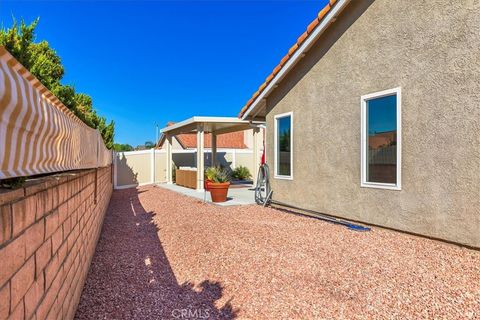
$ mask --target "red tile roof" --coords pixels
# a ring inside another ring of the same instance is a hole
[[[330,0],[328,4],[324,8],[320,10],[317,17],[309,24],[306,31],[298,38],[296,43],[291,47],[286,55],[282,58],[280,62],[273,70],[271,74],[267,77],[265,81],[253,95],[246,104],[241,110],[238,116],[242,117],[254,101],[266,87],[273,79],[275,75],[279,72],[286,63],[293,55],[300,46],[308,37],[320,23],[320,22],[330,10],[336,2],[338,0]]]
[[[247,147],[244,142],[244,131],[235,132],[223,134],[217,136],[217,148],[227,148],[242,149],[246,149]],[[180,134],[176,136],[177,139],[181,145],[185,148],[197,148],[197,137],[196,133],[189,133],[187,134]],[[204,148],[211,148],[212,144],[211,139],[211,133],[205,133],[204,138]]]
[[[244,138],[244,131],[240,131],[236,132],[222,134],[217,136],[217,148],[245,149],[249,148],[245,145]],[[184,148],[197,148],[197,137],[196,133],[185,133],[183,134],[179,134],[175,136],[177,140],[182,146]],[[211,133],[204,133],[204,148],[211,148],[212,144],[211,139]],[[174,124],[173,122],[169,122],[166,126],[170,126]],[[163,138],[161,142],[163,144]]]

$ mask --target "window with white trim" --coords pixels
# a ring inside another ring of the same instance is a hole
[[[361,97],[361,111],[362,117],[361,130],[361,149],[362,157],[361,186],[397,190],[401,190],[401,88],[396,88],[367,95]]]
[[[274,116],[275,129],[274,138],[275,150],[274,148],[275,164],[275,178],[284,179],[293,179],[293,112],[288,113],[281,114]]]

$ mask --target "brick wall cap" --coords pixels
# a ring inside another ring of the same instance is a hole
[[[66,182],[75,180],[88,174],[95,172],[96,169],[85,169],[83,170],[77,170],[59,173],[56,173],[51,175],[27,179],[24,184],[20,187],[13,189],[4,188],[0,188],[0,205],[15,202],[23,198],[51,188],[59,185]]]
[[[25,196],[25,191],[23,187],[22,187],[14,189],[0,188],[0,205],[1,205],[13,202]]]

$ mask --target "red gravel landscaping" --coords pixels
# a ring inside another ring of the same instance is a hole
[[[327,318],[359,319],[374,318],[409,318],[480,319],[480,252],[453,245],[378,228],[362,233],[318,220],[258,206],[222,207],[204,203],[158,187],[145,187],[114,192],[76,316],[79,319],[216,319],[244,318],[256,319]]]

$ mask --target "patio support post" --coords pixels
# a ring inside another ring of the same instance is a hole
[[[254,185],[256,185],[259,168],[261,162],[260,155],[260,130],[258,127],[254,127],[256,128],[253,128],[253,175],[253,181]]]
[[[216,160],[217,152],[217,134],[214,132],[212,132],[211,135],[212,143],[211,147],[212,147],[211,157],[212,157],[211,163],[212,167],[216,166],[217,158]]]
[[[172,145],[172,136],[168,134],[166,136],[166,176],[167,184],[172,184],[173,182],[173,168]]]
[[[204,191],[204,128],[203,123],[199,123],[197,127],[197,186],[196,190],[199,191]]]

